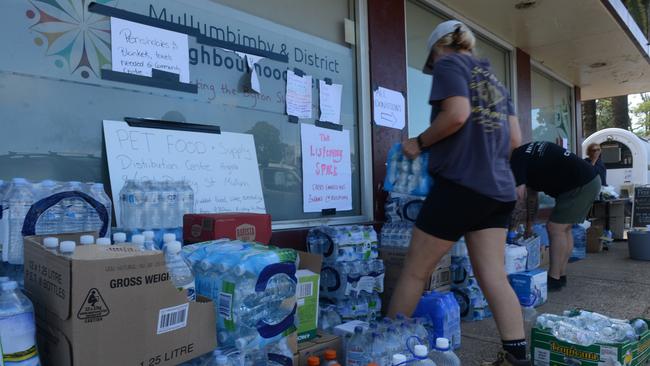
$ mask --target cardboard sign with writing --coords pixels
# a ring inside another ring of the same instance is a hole
[[[352,189],[350,141],[349,130],[338,131],[301,123],[302,164],[303,168],[303,206],[304,212],[320,212],[324,209],[335,209],[339,211],[352,210]]]
[[[266,213],[255,146],[253,135],[223,132],[219,134],[148,128],[132,127],[125,122],[117,121],[104,121],[104,132],[111,187],[115,203],[126,179],[145,180],[167,180],[188,181],[194,191],[196,213],[246,212],[259,213]],[[119,227],[120,224],[120,205],[114,204]]]

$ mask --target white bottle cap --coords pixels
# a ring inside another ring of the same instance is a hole
[[[17,289],[18,287],[17,282],[15,281],[8,281],[0,283],[0,288],[3,292],[6,291],[12,291]]]
[[[406,362],[407,360],[406,356],[402,354],[394,354],[392,357],[392,365],[398,365]]]
[[[73,241],[64,241],[60,243],[59,250],[62,253],[73,253],[75,249],[76,245],[77,244]]]
[[[154,236],[155,238],[155,233],[153,231],[149,230],[142,232],[143,236],[144,234],[145,241],[149,240],[153,240]]]
[[[126,234],[122,232],[118,232],[113,234],[113,239],[115,243],[122,243],[126,242]]]
[[[46,237],[45,239],[44,237],[43,243],[44,247],[48,249],[54,249],[58,248],[59,244],[59,242],[58,238],[52,237]]]
[[[174,241],[167,244],[166,249],[170,254],[176,254],[180,252],[182,247],[181,243],[177,241]]]
[[[98,238],[96,242],[96,245],[111,245],[111,241],[110,238],[109,238],[101,237],[103,238]]]
[[[436,341],[436,349],[441,350],[448,350],[450,347],[450,343],[448,339],[444,338],[437,338]]]
[[[164,243],[168,243],[171,242],[176,241],[176,235],[173,233],[165,233],[163,236],[163,241]]]
[[[144,244],[145,240],[145,236],[140,234],[136,234],[132,236],[131,241],[133,244],[140,245]]]
[[[80,237],[80,241],[79,241],[81,245],[89,245],[94,244],[94,237],[91,235],[83,235]]]
[[[428,355],[428,348],[424,345],[418,344],[420,345],[415,345],[414,349],[414,353],[416,357],[427,357]]]

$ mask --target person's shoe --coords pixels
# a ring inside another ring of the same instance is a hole
[[[560,277],[561,287],[566,287],[567,283],[567,276],[565,275]]]
[[[561,290],[563,286],[562,283],[561,279],[556,279],[549,276],[547,278],[547,288],[549,292],[556,292]]]
[[[497,360],[493,362],[484,362],[480,365],[485,366],[532,366],[531,360],[518,360],[512,355],[505,351],[500,351],[497,356]]]

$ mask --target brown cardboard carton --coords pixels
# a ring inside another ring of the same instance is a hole
[[[341,365],[343,361],[342,344],[340,337],[332,335],[319,331],[316,338],[308,342],[302,343],[299,345],[298,352],[294,357],[297,363],[294,361],[294,366],[307,366],[307,359],[311,356],[316,356],[322,359],[325,350],[330,349],[334,349],[337,353],[337,360]]]
[[[586,232],[586,249],[587,253],[597,253],[602,251],[603,247],[601,239],[604,230],[603,226],[597,225],[592,222],[591,226]]]
[[[175,365],[216,349],[216,322],[213,302],[200,297],[196,302],[188,302],[186,293],[178,291],[171,282],[162,252],[153,251],[142,252],[129,245],[100,246],[90,245],[77,247],[73,255],[66,257],[49,252],[41,244],[43,236],[25,237],[25,288],[35,307],[39,351],[43,365],[68,366],[110,366]],[[59,235],[60,240],[76,239],[79,235]]]

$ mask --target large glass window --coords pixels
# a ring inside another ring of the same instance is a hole
[[[429,126],[431,108],[428,102],[432,81],[432,77],[421,71],[428,55],[426,49],[428,37],[435,26],[449,18],[428,6],[418,1],[408,0],[406,5],[407,51],[408,115],[409,136],[413,137],[418,135]],[[478,57],[485,58],[490,61],[494,73],[510,90],[512,86],[511,77],[510,52],[475,31],[477,39],[477,47],[476,52]]]
[[[532,104],[531,116],[533,133],[533,140],[538,141],[549,141],[565,147],[571,151],[575,150],[573,142],[574,129],[573,131],[572,98],[571,87],[554,78],[538,69],[533,68],[531,74]]]
[[[344,41],[343,19],[356,19],[356,0],[304,1],[282,0],[251,1],[221,0],[104,0],[100,3],[161,20],[198,28],[201,33],[210,37],[287,55],[289,64],[265,58],[259,62],[261,94],[244,92],[245,64],[234,52],[198,43],[195,37],[190,37],[190,80],[198,86],[198,95],[104,80],[99,70],[111,68],[110,23],[107,17],[88,12],[86,0],[5,0],[0,11],[0,48],[7,50],[0,59],[0,179],[22,176],[36,180],[48,178],[61,180],[108,181],[102,134],[102,120],[120,120],[127,116],[219,125],[223,131],[254,134],[267,210],[275,221],[320,219],[321,214],[304,214],[302,208],[302,172],[299,124],[289,123],[285,111],[283,74],[287,68],[299,68],[316,79],[330,78],[334,83],[343,84],[341,123],[351,133],[353,211],[338,212],[337,216],[361,216],[360,123],[357,76],[357,49]],[[313,116],[318,116],[318,90],[314,82]],[[314,123],[313,119],[300,122]]]

